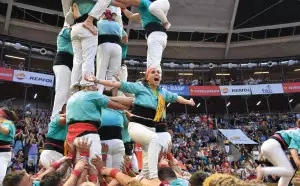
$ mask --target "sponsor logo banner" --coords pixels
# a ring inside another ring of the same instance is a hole
[[[185,96],[189,96],[190,94],[189,95],[189,90],[188,86],[172,85],[161,85],[161,87],[171,92],[176,93],[179,95]]]
[[[282,84],[263,84],[259,85],[249,85],[251,89],[252,95],[256,95],[271,94],[279,94],[283,93],[283,89]]]
[[[43,74],[39,73],[24,71],[18,70],[14,70],[14,72],[13,81],[16,82],[31,84],[39,85],[44,86],[53,87],[54,81],[54,76],[52,75]]]
[[[220,91],[222,96],[241,95],[251,95],[251,90],[249,86],[245,86],[241,85],[242,86],[220,86]]]
[[[291,93],[300,92],[300,82],[297,82],[293,83],[284,83],[282,84],[284,92],[287,93]]]
[[[0,69],[0,80],[11,81],[13,80],[14,71],[13,69],[1,68]]]
[[[191,86],[189,87],[190,91],[190,95],[193,96],[219,96],[221,95],[220,92],[219,86]]]

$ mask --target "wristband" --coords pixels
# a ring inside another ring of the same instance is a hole
[[[78,177],[80,176],[81,172],[77,170],[73,170],[72,173],[73,174]]]
[[[110,172],[110,176],[115,179],[117,173],[120,172],[118,169],[112,169]]]
[[[107,159],[107,155],[106,154],[102,154],[102,160],[106,161],[105,160]]]
[[[96,174],[92,174],[94,175],[89,175],[88,180],[91,182],[97,182],[98,175]]]
[[[89,157],[89,152],[80,152],[80,156]]]
[[[39,174],[37,172],[34,176],[35,178],[39,176]]]
[[[101,152],[102,155],[107,155],[107,152]]]
[[[169,160],[173,159],[173,155],[170,153],[167,154],[167,159]]]
[[[137,182],[141,182],[144,177],[143,175],[137,175],[135,178]]]
[[[126,9],[127,8],[121,8],[121,10],[123,13]]]
[[[163,168],[169,167],[169,165],[167,164],[161,164],[160,167]]]
[[[56,162],[53,162],[55,163],[51,163],[53,164],[51,165],[54,169],[58,169],[60,167],[60,163]]]

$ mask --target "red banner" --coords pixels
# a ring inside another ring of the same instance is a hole
[[[293,93],[300,92],[300,82],[297,82],[293,83],[284,83],[282,84],[284,92],[285,93]]]
[[[189,87],[190,91],[190,95],[193,96],[219,96],[221,95],[219,86],[191,86]]]
[[[1,68],[0,69],[0,80],[10,81],[14,80],[13,79],[14,70],[13,69]]]

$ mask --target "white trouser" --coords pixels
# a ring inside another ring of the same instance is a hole
[[[106,167],[110,168],[114,168],[121,169],[124,159],[123,157],[125,153],[125,149],[123,141],[118,139],[114,139],[110,140],[104,140],[101,142],[107,144],[109,149],[107,154]]]
[[[168,147],[171,142],[171,134],[170,136],[169,132],[159,132],[161,133],[157,133],[159,137],[159,144],[162,146],[164,151],[167,151],[168,149]]]
[[[138,173],[139,172],[139,168],[137,158],[134,152],[131,157],[130,155],[129,158],[131,159],[132,169],[135,173]]]
[[[170,5],[169,0],[157,0],[153,2],[152,2],[150,6],[149,5],[149,10],[151,13],[152,14],[158,18],[162,23],[164,23],[168,22],[168,21],[167,17],[166,17],[170,8]]]
[[[52,150],[43,150],[40,156],[40,163],[43,167],[44,168],[49,169],[47,168],[51,167],[52,163],[53,163],[61,159],[62,157],[63,159],[63,154],[60,153],[56,151]]]
[[[122,57],[122,50],[121,46],[115,43],[103,43],[98,46],[97,55],[97,69],[96,78],[98,79],[105,80],[103,79],[110,80],[115,80],[114,76],[118,74],[120,70],[121,63]],[[98,87],[98,91],[102,94],[104,89],[103,85],[98,84],[97,87]]]
[[[80,140],[87,139],[90,144],[91,142],[91,145],[89,155],[89,159],[91,162],[91,159],[95,158],[97,154],[100,158],[101,156],[101,151],[102,149],[101,142],[99,134],[88,134],[80,137],[76,137],[74,140],[73,144],[76,146],[78,145],[78,140]],[[80,159],[80,153],[77,147],[76,149],[76,159]]]
[[[158,154],[160,146],[159,146],[158,142],[159,138],[157,134],[155,132],[155,128],[150,128],[138,123],[134,122],[129,122],[128,131],[130,135],[131,139],[137,143],[141,144],[143,157],[143,166],[142,173],[145,177],[149,179],[156,178],[158,177]]]
[[[91,16],[98,20],[100,19],[100,15],[101,17],[102,15],[106,10],[111,3],[112,0],[97,0],[97,2],[89,14]]]
[[[122,65],[120,70],[119,77],[120,75],[120,80],[123,81],[127,82],[128,75],[127,66],[126,65]]]
[[[12,152],[0,152],[0,185],[2,185],[2,183],[6,174],[7,169],[8,165],[11,160]]]
[[[281,177],[278,183],[278,186],[288,186],[289,183],[294,174],[295,171],[291,163],[288,159],[285,152],[282,148],[279,142],[274,139],[268,139],[268,140],[264,142],[261,148],[261,152],[264,157],[274,165],[274,167],[263,167],[262,170],[265,176],[270,175],[281,176]]]
[[[57,115],[58,115],[62,108],[64,104],[66,104],[68,99],[70,95],[69,89],[70,87],[71,71],[68,66],[62,65],[56,65],[52,67],[55,75],[56,80],[55,83],[55,96],[52,114],[51,119],[52,119]]]
[[[91,32],[83,27],[83,23],[80,23],[76,24],[72,27],[71,36],[73,50],[74,54],[73,63],[73,67],[71,77],[71,87],[72,87],[82,79],[82,82],[85,82],[84,77],[84,75],[89,75],[94,74],[95,69],[94,64],[98,41],[98,36],[93,35]]]
[[[147,44],[148,48],[147,53],[147,68],[151,67],[155,67],[159,69],[161,72],[161,61],[163,52],[167,44],[167,35],[165,32],[155,31],[150,34],[147,39]]]

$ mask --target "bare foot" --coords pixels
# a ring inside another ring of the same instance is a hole
[[[72,7],[74,18],[75,19],[79,18],[81,15],[79,11],[79,10],[78,6],[75,2]]]
[[[172,25],[168,22],[165,22],[163,25],[166,30],[168,30],[171,26]]]
[[[83,23],[83,27],[87,29],[92,32],[93,35],[97,35],[98,33],[96,28],[93,24],[93,18],[89,16]]]
[[[261,165],[260,165],[256,168],[257,176],[256,181],[257,183],[261,183],[264,176]]]

